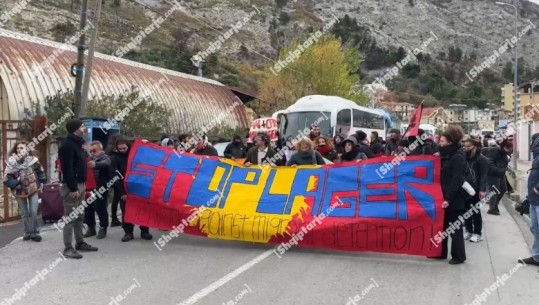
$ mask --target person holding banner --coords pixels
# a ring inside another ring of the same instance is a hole
[[[298,165],[324,165],[325,161],[318,151],[314,150],[314,143],[308,138],[302,138],[297,142],[296,147],[297,151],[291,158],[287,163],[286,166],[290,166],[295,167]]]
[[[385,156],[390,156],[395,155],[396,151],[397,151],[398,141],[399,141],[401,137],[400,132],[398,129],[391,129],[388,138],[387,142],[385,146],[385,150],[384,152]]]
[[[126,206],[127,202],[126,201],[127,197],[125,188],[124,187],[124,178],[126,174],[130,148],[127,140],[123,137],[119,137],[116,142],[116,146],[117,152],[113,156],[112,161],[113,169],[118,172],[121,176],[114,185],[114,189],[120,197],[120,205],[122,212],[122,216],[123,228],[125,233],[122,242],[127,242],[134,239],[133,230],[134,232],[134,225],[125,222]],[[149,232],[149,227],[140,226],[141,234],[141,239],[150,240],[154,237]]]
[[[226,147],[224,151],[224,157],[227,158],[231,159],[244,158],[246,157],[246,150],[242,140],[241,136],[237,135],[234,135],[231,143],[229,143]]]
[[[260,133],[255,136],[254,141],[255,147],[251,148],[248,152],[245,160],[244,165],[248,167],[252,165],[269,165],[273,167],[278,166],[271,160],[275,160],[276,153],[270,146],[270,140],[268,136],[264,133]]]
[[[203,137],[199,139],[197,143],[193,153],[197,155],[215,156],[219,156],[217,151],[213,146],[209,145],[209,141],[207,136],[205,134]]]
[[[357,142],[356,138],[351,136],[343,141],[342,143],[344,147],[344,150],[341,157],[336,160],[335,159],[335,163],[347,162],[357,160],[368,160],[367,155],[360,151],[358,145],[357,147]]]
[[[315,139],[315,144],[316,142],[317,146],[316,150],[325,158],[332,162],[336,159],[336,154],[331,144],[331,142],[328,138],[321,136]]]
[[[463,233],[463,225],[460,219],[465,209],[465,204],[466,194],[462,187],[464,183],[464,169],[466,165],[466,156],[464,151],[460,145],[460,142],[464,135],[464,132],[460,126],[451,125],[447,128],[442,135],[440,139],[441,171],[441,186],[444,199],[442,206],[445,210],[444,223],[444,231],[450,227],[457,227],[450,230],[450,236],[452,241],[451,248],[451,254],[452,258],[448,264],[460,264],[464,263],[466,259],[465,248]],[[442,242],[442,255],[437,259],[446,259],[448,254],[448,242],[446,237]],[[461,225],[453,225],[456,223]]]

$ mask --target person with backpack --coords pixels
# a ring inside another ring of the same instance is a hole
[[[469,183],[473,188],[476,194],[467,198],[465,202],[466,207],[471,211],[473,206],[482,199],[485,198],[488,187],[487,181],[488,169],[488,161],[486,157],[481,154],[481,143],[478,141],[470,138],[465,141],[464,146],[466,153],[466,165],[464,170],[465,174],[465,181]],[[482,240],[482,218],[480,208],[477,212],[473,212],[471,217],[465,219],[465,227],[464,240],[470,240],[470,242],[478,242]]]
[[[508,168],[510,157],[513,151],[513,147],[512,143],[506,139],[503,139],[499,146],[483,148],[481,153],[488,159],[489,163],[488,177],[487,180],[488,184],[497,190],[497,195],[490,197],[488,214],[495,215],[500,215],[498,205],[507,189],[507,183],[505,175]]]
[[[312,141],[308,138],[302,138],[297,142],[296,146],[297,152],[291,156],[290,160],[285,165],[288,166],[295,167],[299,165],[317,165],[315,164],[321,165],[326,164],[322,156],[319,152],[314,149],[314,145]]]
[[[518,262],[526,264],[539,266],[539,133],[535,133],[532,137],[532,142],[530,147],[533,157],[533,161],[528,178],[528,182],[527,187],[528,191],[528,195],[527,199],[529,204],[530,229],[534,238],[533,243],[531,248],[532,256],[524,259],[519,259]]]

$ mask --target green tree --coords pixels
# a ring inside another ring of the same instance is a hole
[[[145,136],[158,134],[170,130],[170,111],[164,106],[158,104],[150,98],[146,96],[142,96],[138,90],[134,88],[120,96],[108,96],[88,102],[87,112],[89,116],[93,116],[109,118],[113,118],[125,109],[130,109],[129,104],[134,106],[121,122],[121,130],[123,134],[135,136]]]
[[[513,66],[512,62],[506,62],[502,71],[502,75],[504,78],[505,79],[509,81],[513,81]]]
[[[361,61],[358,50],[350,45],[342,45],[340,39],[330,35],[319,37],[319,41],[306,48],[298,57],[285,67],[267,66],[259,86],[259,92],[260,100],[258,106],[259,111],[263,114],[270,114],[277,110],[286,108],[301,97],[312,94],[335,95],[355,101],[359,104],[366,104],[368,99],[361,89],[354,90],[359,83],[359,65]],[[280,51],[279,60],[284,61],[291,54],[299,50],[300,41],[296,39]]]

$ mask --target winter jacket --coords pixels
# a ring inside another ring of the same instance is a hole
[[[27,156],[23,158],[22,162],[18,162],[16,155],[9,157],[7,162],[5,179],[8,180],[3,183],[12,190],[14,196],[20,198],[26,198],[36,193],[42,184],[46,182],[47,178],[42,166],[39,162],[37,157],[31,156]]]
[[[245,158],[246,156],[247,151],[243,143],[239,143],[239,145],[233,142],[230,142],[226,147],[224,151],[224,157],[229,158]]]
[[[74,134],[68,134],[60,147],[58,152],[60,161],[62,168],[62,182],[67,185],[71,192],[77,192],[77,183],[85,183],[87,172],[86,155],[82,147],[84,139]]]
[[[217,151],[213,146],[208,145],[203,149],[201,150],[195,149],[194,154],[199,155],[214,156],[218,156],[218,152]]]
[[[382,156],[384,153],[384,148],[380,140],[378,139],[377,139],[371,143],[370,148],[374,156]]]
[[[489,160],[489,165],[488,176],[499,178],[504,178],[506,172],[508,168],[509,160],[508,156],[502,148],[496,147],[490,147],[486,148],[482,148],[481,153]]]
[[[312,150],[311,150],[307,152],[299,151],[292,155],[291,159],[287,162],[286,166],[297,165],[317,165],[315,164],[321,165],[325,164],[325,162],[323,158],[318,151]]]
[[[397,152],[398,144],[397,140],[388,140],[385,146],[385,148],[384,155],[388,156],[392,156],[393,154]]]
[[[449,204],[448,208],[455,211],[464,210],[465,208],[465,201],[468,196],[462,187],[464,180],[464,169],[466,165],[466,156],[462,148],[458,144],[440,148],[441,162],[441,187],[444,198]]]
[[[111,160],[109,156],[103,152],[99,156],[90,158],[95,162],[96,165],[92,172],[94,176],[96,183],[96,188],[104,187],[108,189],[107,183],[112,179],[113,175]]]
[[[488,167],[489,167],[487,158],[481,154],[479,150],[478,150],[473,158],[468,154],[466,154],[466,158],[465,177],[467,182],[468,180],[476,192],[487,192],[488,188],[487,175],[488,177]],[[475,179],[467,179],[472,173]],[[471,182],[470,180],[475,180]]]
[[[128,160],[129,154],[129,149],[126,153],[114,152],[111,158],[112,170],[117,171],[121,175],[114,185],[114,190],[119,197],[126,194],[124,186],[124,179],[127,169]]]

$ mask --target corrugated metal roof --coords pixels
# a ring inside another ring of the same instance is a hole
[[[134,85],[143,92],[148,91],[156,102],[165,106],[170,110],[171,120],[174,124],[172,133],[201,128],[223,113],[230,112],[222,121],[223,126],[249,128],[250,124],[247,119],[245,108],[231,90],[219,82],[205,78],[147,65],[95,52],[92,75],[88,97],[125,94]],[[0,119],[22,119],[25,107],[31,109],[31,101],[44,101],[45,97],[74,88],[75,78],[71,76],[69,71],[72,64],[76,63],[77,51],[76,47],[5,30],[0,28],[0,77],[7,93],[7,113],[0,113]],[[35,69],[56,51],[65,50],[54,61],[53,65],[48,65],[34,74]],[[6,103],[6,99],[2,96],[0,83],[0,103]],[[0,105],[0,111],[5,112],[6,105]],[[155,87],[162,79],[168,79],[159,86]],[[232,106],[237,101],[241,104],[236,107]],[[234,109],[231,113],[228,109]]]

